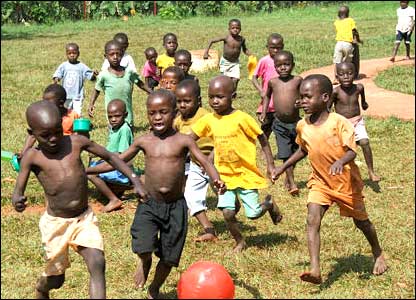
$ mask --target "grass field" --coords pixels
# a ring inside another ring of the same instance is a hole
[[[267,190],[275,197],[284,215],[284,222],[274,227],[267,216],[251,222],[241,212],[238,217],[249,248],[239,255],[232,255],[233,240],[225,227],[221,212],[215,209],[216,201],[214,194],[210,190],[208,215],[218,231],[220,240],[214,244],[196,244],[191,242],[200,229],[195,219],[190,219],[188,237],[179,267],[172,271],[161,291],[164,298],[176,298],[176,286],[181,274],[193,263],[199,260],[208,260],[221,263],[230,273],[234,280],[237,298],[415,298],[415,165],[414,122],[404,122],[395,118],[383,119],[366,118],[366,122],[373,152],[375,169],[382,177],[379,187],[369,182],[362,151],[358,152],[357,159],[365,185],[366,206],[388,260],[389,270],[382,276],[372,276],[372,257],[369,245],[350,219],[340,217],[336,205],[327,212],[321,227],[321,258],[324,283],[317,287],[300,281],[298,275],[310,266],[305,232],[307,191],[306,184],[311,169],[307,160],[300,161],[295,171],[295,179],[301,189],[300,197],[294,198],[285,192],[281,179]],[[26,133],[25,110],[29,103],[41,98],[43,89],[52,82],[52,73],[65,58],[64,45],[72,40],[80,45],[80,60],[96,70],[101,68],[104,44],[116,33],[122,31],[128,34],[130,42],[128,50],[139,68],[144,64],[144,49],[152,45],[162,54],[162,36],[169,31],[177,34],[180,49],[204,49],[210,39],[226,34],[228,19],[238,17],[242,22],[242,34],[247,40],[249,49],[260,58],[266,54],[265,44],[268,33],[279,32],[284,36],[286,49],[294,53],[296,64],[294,73],[298,74],[309,69],[331,64],[335,42],[333,25],[338,5],[281,10],[272,14],[261,14],[253,16],[236,15],[223,17],[198,17],[175,21],[162,20],[157,17],[133,17],[127,22],[112,20],[58,24],[54,26],[1,26],[1,76],[2,84],[1,107],[1,149],[18,152],[23,145]],[[38,223],[40,215],[35,213],[8,213],[16,174],[8,163],[1,161],[1,203],[2,207],[1,230],[1,298],[27,299],[33,297],[34,285],[44,266]],[[137,201],[133,199],[119,212],[98,215],[105,244],[107,291],[108,298],[144,298],[146,292],[134,289],[132,278],[136,264],[136,256],[131,252],[129,231]],[[350,10],[364,43],[360,50],[362,59],[389,57],[393,46],[398,2],[350,2]],[[64,286],[50,295],[54,298],[88,298],[88,273],[81,257],[71,252],[72,266],[68,269]],[[257,93],[247,78],[247,57],[242,55],[242,72],[235,107],[254,115],[259,101]],[[96,129],[91,132],[91,139],[105,146],[107,137],[102,94],[98,99],[94,122]],[[142,134],[147,128],[144,102],[145,94],[136,88],[133,95],[136,131],[135,136]],[[31,176],[26,189],[29,205],[44,205],[43,192],[34,175]],[[390,90],[398,88],[401,82],[414,78],[414,68],[409,72],[384,76]],[[218,73],[217,69],[198,75],[201,84],[204,106],[208,108],[206,95],[208,80]],[[86,82],[85,116],[94,83]],[[91,202],[95,202],[98,197],[91,184]],[[135,164],[143,167],[143,156],[139,155]],[[222,51],[221,44],[215,44],[212,48]],[[276,146],[273,137],[270,141],[274,153]],[[402,55],[405,49],[402,45],[397,55]],[[264,170],[265,164],[259,159],[258,164]],[[152,267],[150,278],[155,274]]]

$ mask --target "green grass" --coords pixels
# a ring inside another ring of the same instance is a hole
[[[309,264],[305,231],[307,190],[305,185],[311,170],[307,160],[300,162],[295,171],[295,178],[301,189],[300,198],[292,198],[283,190],[282,179],[268,189],[277,201],[284,215],[284,221],[278,226],[272,226],[268,216],[252,222],[241,213],[239,217],[249,248],[240,255],[229,255],[234,243],[225,227],[221,213],[215,209],[216,200],[213,194],[209,193],[209,216],[219,233],[220,241],[215,244],[196,244],[191,241],[200,229],[195,219],[190,219],[188,237],[179,267],[173,270],[162,289],[165,298],[176,297],[176,286],[180,276],[191,264],[199,260],[209,260],[221,263],[232,274],[236,287],[236,298],[415,298],[414,163],[414,122],[403,122],[394,118],[383,120],[366,118],[373,153],[375,169],[382,177],[379,189],[369,183],[363,156],[359,149],[357,160],[363,163],[360,168],[366,184],[364,192],[368,212],[377,229],[381,244],[388,258],[390,268],[385,275],[371,276],[372,260],[370,248],[364,237],[354,228],[352,220],[340,217],[337,207],[332,207],[325,216],[322,226],[321,260],[324,283],[319,287],[300,282],[298,276]],[[2,62],[1,78],[2,82],[1,141],[3,150],[16,151],[21,150],[26,134],[25,110],[28,104],[40,98],[45,87],[52,82],[51,77],[57,66],[65,60],[64,47],[67,42],[73,41],[79,43],[81,52],[80,60],[93,68],[100,69],[103,58],[103,45],[117,32],[122,31],[128,34],[130,41],[129,51],[139,68],[144,64],[144,49],[152,45],[162,54],[162,36],[170,30],[178,35],[179,48],[200,49],[205,47],[210,39],[225,34],[228,20],[233,17],[239,17],[242,22],[242,35],[246,37],[249,48],[259,57],[266,54],[265,43],[269,32],[280,32],[285,39],[285,49],[293,51],[296,62],[295,73],[331,64],[334,44],[333,22],[339,6],[328,6],[281,10],[272,14],[260,14],[253,16],[197,17],[174,22],[152,17],[145,18],[135,17],[126,22],[115,20],[58,24],[54,26],[2,26],[1,56]],[[40,215],[25,213],[1,216],[1,265],[1,298],[32,298],[34,285],[44,266],[38,224]],[[132,279],[137,259],[131,251],[129,229],[136,203],[133,199],[122,212],[98,215],[105,243],[107,290],[108,298],[143,298],[145,293],[134,289]],[[351,14],[365,43],[361,48],[361,59],[389,57],[394,41],[395,12],[398,2],[350,2]],[[88,272],[80,257],[71,251],[72,266],[67,272],[64,287],[51,293],[52,298],[88,298]],[[260,99],[247,77],[247,57],[242,55],[242,74],[235,106],[253,115]],[[9,209],[16,176],[9,163],[1,161],[2,210]],[[98,100],[95,122],[97,129],[91,132],[92,140],[106,145],[107,135],[102,94]],[[136,127],[147,128],[144,93],[135,89],[133,96]],[[44,204],[43,192],[33,173],[25,190],[30,204]],[[215,70],[198,75],[201,84],[204,106],[208,108],[206,93],[208,80],[219,73]],[[93,88],[92,82],[86,82],[86,100],[88,104]],[[96,201],[97,196],[91,184],[91,201]],[[143,167],[143,156],[139,154],[136,163]],[[276,151],[275,141],[270,139],[272,150]],[[264,170],[265,164],[259,159],[259,166]],[[221,45],[216,44],[213,48],[221,51]],[[155,274],[152,267],[150,278]]]
[[[404,93],[409,94],[415,95],[415,65],[409,66],[396,66],[379,73],[375,79],[375,83],[380,87],[384,88],[388,90],[392,90]]]

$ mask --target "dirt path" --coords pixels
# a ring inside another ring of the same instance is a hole
[[[379,72],[396,65],[415,65],[415,60],[405,60],[404,57],[396,57],[396,63],[389,62],[389,58],[362,60],[360,62],[360,79],[355,81],[355,83],[362,83],[365,88],[366,100],[370,106],[366,111],[362,111],[363,115],[385,118],[393,116],[403,120],[415,120],[415,96],[387,90],[379,87],[373,81]],[[300,76],[304,77],[310,74],[324,74],[334,81],[334,66],[331,65],[323,67],[307,71],[301,74]]]

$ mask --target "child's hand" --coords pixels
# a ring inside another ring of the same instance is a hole
[[[264,113],[262,112],[259,117],[259,121],[263,124],[266,118],[266,113]]]
[[[94,77],[95,75],[97,77],[99,74],[100,73],[96,70],[93,70]]]
[[[272,183],[274,184],[276,180],[278,177],[277,173],[276,168],[273,168],[270,173],[270,178]]]
[[[224,194],[227,189],[225,183],[223,181],[219,180],[214,180],[214,185],[217,189],[218,190],[218,194],[222,195],[223,194]]]
[[[280,167],[275,167],[274,175],[273,180],[276,181],[280,176],[280,175],[284,173],[284,171],[282,167],[283,166],[278,166]]]
[[[364,110],[368,109],[369,106],[367,102],[362,102],[362,109]]]
[[[342,174],[343,168],[343,164],[338,160],[334,162],[330,168],[330,175],[333,175]]]
[[[22,212],[24,211],[26,207],[26,203],[25,203],[27,200],[26,196],[19,196],[18,198],[14,198],[12,199],[12,203],[14,207],[17,212]]]
[[[94,113],[95,107],[94,105],[90,105],[88,108],[88,113],[89,117],[93,118],[94,117]]]
[[[134,191],[139,197],[139,201],[143,203],[147,202],[149,199],[149,195],[147,191],[140,185],[135,185],[134,190]]]

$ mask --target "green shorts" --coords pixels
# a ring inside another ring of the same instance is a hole
[[[262,213],[262,209],[260,204],[258,200],[259,198],[258,189],[247,189],[237,188],[232,190],[227,190],[223,195],[219,195],[217,207],[220,209],[224,209],[235,210],[235,203],[237,195],[242,202],[245,209],[245,213],[248,218],[253,218],[257,217]]]

